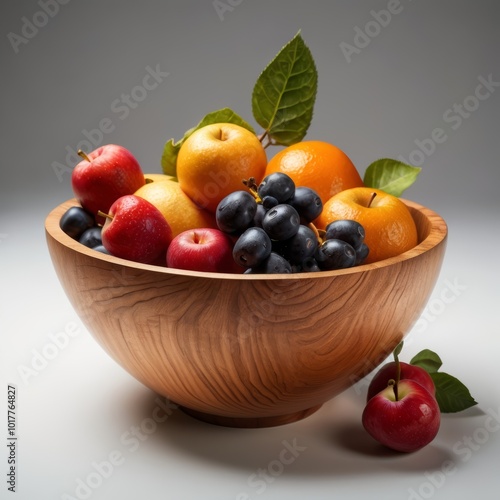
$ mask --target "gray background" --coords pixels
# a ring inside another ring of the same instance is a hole
[[[498,411],[498,286],[491,278],[498,275],[499,154],[500,87],[496,87],[481,101],[473,97],[481,77],[500,83],[498,8],[495,1],[422,0],[378,1],[221,0],[226,9],[219,15],[212,1],[69,1],[50,17],[43,15],[42,2],[5,0],[0,5],[1,116],[0,249],[1,374],[4,388],[10,382],[19,386],[20,466],[18,498],[61,498],[64,493],[75,495],[76,478],[88,475],[91,462],[102,460],[119,445],[122,433],[150,415],[156,398],[109,359],[86,332],[71,340],[70,345],[28,382],[20,377],[19,367],[30,364],[34,352],[43,350],[50,336],[78,322],[55,277],[45,245],[43,227],[45,216],[54,206],[71,197],[70,174],[55,175],[54,163],[65,164],[68,147],[74,148],[107,117],[114,129],[96,142],[121,144],[134,152],[146,172],[160,172],[160,158],[166,139],[178,138],[208,112],[228,105],[253,124],[250,96],[255,80],[268,62],[299,29],[316,62],[319,75],[319,88],[313,121],[306,138],[330,141],[348,153],[362,174],[368,164],[379,157],[423,158],[421,176],[404,195],[444,215],[450,229],[447,255],[433,300],[434,311],[410,337],[407,357],[422,348],[436,349],[446,360],[446,369],[465,380],[481,404],[478,411],[447,419],[436,443],[418,454],[401,458],[378,454],[360,445],[359,414],[364,404],[357,391],[348,391],[304,423],[256,432],[231,430],[202,425],[177,412],[163,429],[127,459],[104,484],[92,492],[91,499],[167,498],[237,498],[240,492],[252,498],[369,498],[409,498],[411,489],[440,498],[468,498],[480,483],[498,489],[498,434],[490,433],[467,461],[450,450],[466,435],[480,436],[489,411]],[[248,483],[249,477],[277,457],[284,441],[295,439],[309,450],[261,492]],[[117,101],[141,84],[149,66],[169,74],[151,91],[133,107],[117,112]],[[354,45],[357,30],[368,28],[375,36],[347,62],[340,44]],[[441,485],[425,490],[431,473],[438,474],[447,459],[458,465],[459,474],[449,475]],[[439,127],[447,138],[422,157],[413,152]],[[11,33],[21,35],[25,19],[41,26],[14,50]],[[391,5],[400,5],[385,28],[374,24],[374,14]],[[441,294],[451,289],[454,300],[436,314]],[[459,122],[457,105],[472,109]],[[353,440],[344,439],[354,429]]]
[[[408,157],[418,147],[414,141],[428,139],[435,128],[443,128],[448,139],[425,157],[420,180],[406,195],[448,215],[453,213],[449,206],[497,205],[500,170],[498,166],[498,88],[454,130],[444,119],[445,112],[474,93],[479,75],[500,82],[498,51],[498,9],[493,1],[421,1],[403,0],[387,26],[347,62],[339,44],[355,45],[355,26],[362,29],[374,19],[371,11],[387,9],[388,1],[249,1],[222,2],[228,8],[219,16],[211,1],[170,1],[104,2],[71,0],[15,53],[7,34],[21,34],[23,15],[31,21],[41,9],[37,2],[3,2],[0,22],[2,74],[2,160],[1,211],[11,210],[20,202],[19,193],[30,196],[30,205],[47,211],[56,202],[71,197],[68,173],[60,179],[54,174],[53,162],[65,163],[66,145],[74,148],[84,138],[83,131],[96,129],[103,118],[110,118],[115,129],[100,142],[116,142],[132,150],[147,171],[158,171],[164,142],[172,137],[178,138],[208,112],[228,105],[253,124],[250,99],[252,87],[263,67],[299,29],[312,52],[319,72],[319,89],[314,117],[307,137],[329,141],[346,151],[361,172],[377,157]],[[112,103],[141,83],[148,65],[170,74],[125,116],[112,109]]]

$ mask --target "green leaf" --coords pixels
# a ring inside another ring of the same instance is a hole
[[[264,70],[255,83],[252,95],[252,111],[255,119],[260,126],[264,128],[273,143],[288,146],[302,140],[306,134],[312,120],[314,103],[316,97],[318,76],[314,60],[310,51],[303,41],[299,31],[291,41],[286,44]]]
[[[173,138],[168,141],[165,145],[161,160],[162,169],[164,174],[176,177],[176,167],[177,157],[181,147],[190,135],[197,130],[207,125],[215,123],[232,123],[238,125],[247,129],[253,133],[255,133],[253,127],[233,111],[229,108],[222,108],[222,109],[209,113],[203,117],[197,125],[185,132],[184,136],[179,141],[175,142]]]
[[[365,172],[363,181],[366,186],[382,190],[394,196],[400,197],[404,191],[414,183],[422,168],[411,166],[397,160],[387,158],[383,158],[376,161],[369,165]]]
[[[171,139],[165,144],[161,159],[162,170],[164,174],[169,175],[176,176],[176,161],[177,157],[182,141],[175,143],[173,138]]]
[[[454,377],[446,373],[440,372],[433,372],[431,376],[436,387],[436,397],[441,413],[454,413],[464,410],[477,404],[464,384]]]
[[[437,372],[442,365],[442,362],[439,356],[434,352],[428,349],[424,349],[418,353],[410,360],[410,364],[421,367],[429,373],[433,373]]]

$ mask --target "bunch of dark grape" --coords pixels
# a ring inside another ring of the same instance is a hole
[[[102,239],[101,234],[102,228],[96,222],[94,216],[79,206],[72,206],[63,215],[60,220],[60,227],[67,235],[84,245],[99,252],[109,254],[102,244]]]
[[[364,242],[364,231],[361,225],[354,221],[337,221],[329,225],[321,236],[312,223],[321,213],[323,206],[320,196],[311,188],[302,186],[296,187],[293,180],[286,174],[278,172],[266,176],[258,186],[252,178],[244,182],[248,189],[235,191],[224,198],[219,204],[216,211],[216,221],[219,229],[237,238],[233,251],[233,257],[237,263],[246,268],[245,273],[265,274],[280,273],[310,272],[345,268],[360,264],[368,254],[368,248]]]

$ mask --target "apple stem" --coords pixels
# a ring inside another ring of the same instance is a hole
[[[372,191],[371,196],[367,205],[368,209],[370,207],[373,201],[377,194],[378,193],[373,192]]]
[[[112,220],[113,218],[113,216],[103,212],[99,210],[98,209],[97,215],[101,217],[107,218]]]
[[[79,149],[77,153],[80,157],[89,162],[91,162],[91,160],[88,156],[83,150]]]
[[[400,380],[401,372],[401,368],[398,353],[398,349],[395,349],[393,353],[394,359],[396,366],[396,379],[395,379],[393,387],[396,401],[398,401],[399,400],[398,395],[398,387]]]
[[[388,387],[391,386],[392,386],[395,397],[396,402],[397,401],[399,400],[398,395],[398,385],[394,379],[390,379],[388,382]]]

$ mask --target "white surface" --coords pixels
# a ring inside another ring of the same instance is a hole
[[[256,430],[224,428],[198,422],[175,409],[154,431],[153,416],[162,421],[166,414],[157,409],[157,396],[132,378],[104,353],[80,322],[68,302],[53,271],[43,238],[43,214],[21,213],[14,217],[0,219],[9,236],[2,243],[2,346],[9,346],[9,354],[2,348],[2,393],[5,401],[7,383],[17,386],[18,449],[17,499],[83,498],[88,492],[77,489],[78,479],[87,480],[93,485],[89,499],[226,499],[381,498],[385,499],[432,498],[458,499],[471,497],[479,486],[490,491],[500,486],[497,469],[500,446],[500,401],[498,388],[500,343],[496,315],[499,293],[494,277],[499,267],[488,258],[476,259],[477,244],[470,246],[470,227],[483,234],[497,225],[495,217],[477,213],[449,217],[450,236],[444,265],[426,314],[428,324],[419,323],[407,339],[401,360],[408,360],[421,349],[429,348],[441,354],[444,364],[442,369],[464,381],[480,405],[460,414],[443,416],[441,428],[435,441],[417,453],[404,455],[384,451],[363,431],[360,421],[366,390],[365,380],[331,401],[306,420],[280,427]],[[117,461],[108,478],[99,479],[92,464],[110,460],[110,456]],[[498,233],[490,237],[493,248],[500,245]],[[295,454],[284,452],[286,444],[297,447]],[[55,350],[54,337],[68,345]],[[6,430],[5,413],[2,409],[1,428]],[[3,484],[0,498],[9,498]]]

